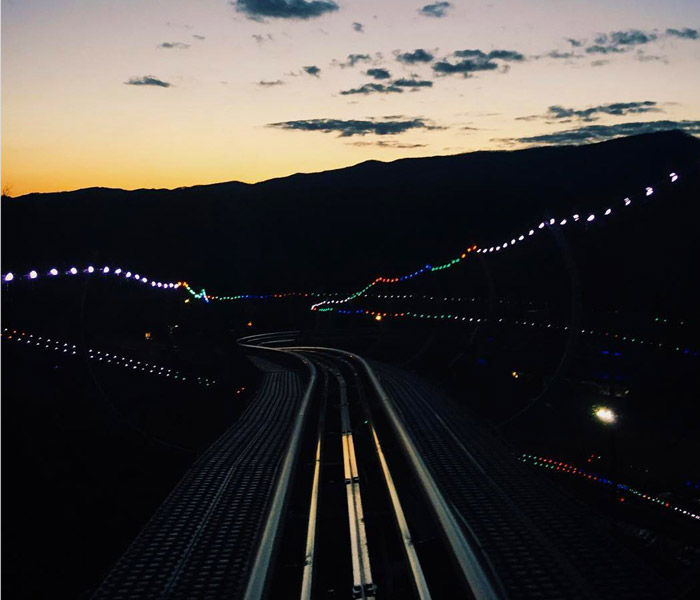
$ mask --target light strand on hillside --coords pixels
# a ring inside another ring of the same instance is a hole
[[[653,495],[645,493],[625,484],[617,483],[612,480],[595,473],[585,471],[573,465],[563,461],[557,461],[553,459],[524,453],[519,459],[523,462],[538,467],[569,474],[577,476],[592,482],[611,487],[616,490],[620,495],[620,501],[624,503],[625,493],[638,499],[644,500],[663,508],[667,509],[696,520],[700,520],[700,515],[679,506],[672,504],[668,501]]]
[[[208,387],[217,382],[213,379],[202,376],[187,376],[176,370],[145,361],[129,358],[112,353],[88,348],[86,354],[88,359],[107,365],[117,366],[151,375],[160,376],[183,382],[189,382]],[[17,329],[10,329],[5,327],[0,336],[5,341],[24,344],[28,346],[57,352],[71,356],[77,355],[81,351],[77,345],[49,337],[31,334]]]

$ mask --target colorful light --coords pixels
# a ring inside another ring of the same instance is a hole
[[[594,407],[593,413],[596,418],[603,423],[607,425],[613,425],[617,420],[617,415],[611,408],[603,406]]]

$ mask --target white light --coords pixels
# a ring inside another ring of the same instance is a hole
[[[5,282],[9,282],[13,280],[14,278],[14,276],[12,272],[8,273],[4,276],[4,280]]]
[[[73,267],[69,270],[69,273],[73,275],[77,274],[77,268]]]
[[[534,234],[534,230],[530,229],[532,230],[529,230],[528,235],[531,236]]]
[[[611,214],[612,210],[609,208],[604,212],[604,216],[607,216]]]
[[[127,271],[127,273],[125,275],[126,278],[130,278],[132,275],[130,271]]]
[[[516,241],[517,240],[513,239],[511,241],[511,245],[514,245]]]
[[[679,177],[675,172],[670,174],[671,182],[674,182],[678,180]]]
[[[58,275],[58,270],[54,268],[53,268],[48,272],[53,276],[54,276]]]
[[[93,266],[89,266],[87,270],[89,274],[94,272],[94,268]]]
[[[652,195],[654,192],[653,188],[651,187],[647,187],[646,190],[645,194],[647,197]]]
[[[587,221],[590,222],[594,220],[596,215],[592,214],[587,217]]]
[[[142,279],[141,279],[143,283],[146,283],[148,281],[146,277],[142,277]]]
[[[598,407],[594,409],[594,415],[602,422],[606,424],[613,424],[617,420],[617,416],[613,410],[609,408],[605,407]]]
[[[538,225],[539,230],[540,229],[544,228],[545,224],[546,223],[542,222]]]
[[[631,204],[631,200],[629,198],[625,198],[624,201],[625,206],[629,206]]]
[[[31,272],[30,270],[29,277],[31,279],[36,279],[37,277],[37,272],[33,270]]]
[[[519,241],[523,241],[525,236],[524,235],[520,235],[518,239]]]
[[[574,221],[578,221],[580,217],[578,214],[574,214],[573,217]]]
[[[140,280],[140,276],[137,274],[135,274],[134,277],[136,280]]]
[[[151,281],[151,286],[154,287],[156,286],[156,283],[153,281]]]
[[[157,287],[160,287],[158,288],[162,287],[162,283],[158,282],[157,285]]]
[[[102,271],[103,271],[104,275],[105,274],[109,273],[110,270],[109,267],[105,266]]]
[[[115,270],[115,274],[119,275],[120,273],[121,275],[122,270],[123,269],[119,268]]]
[[[561,226],[566,225],[567,221],[567,219],[563,219],[560,223]]]
[[[550,225],[554,225],[555,223],[555,219],[553,218],[551,218],[549,222]]]

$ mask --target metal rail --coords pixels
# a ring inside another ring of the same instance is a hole
[[[370,381],[415,472],[440,524],[459,567],[476,600],[496,600],[500,597],[489,575],[485,570],[475,550],[466,538],[451,509],[421,456],[415,444],[404,427],[403,423],[392,402],[368,363],[360,357],[352,353],[338,349],[310,346],[312,347],[290,347],[282,350],[292,352],[315,351],[336,353],[350,358],[358,362],[366,372]]]
[[[317,372],[313,363],[302,356],[293,352],[288,352],[303,362],[309,370],[310,378],[293,426],[288,448],[273,495],[273,502],[271,506],[264,531],[257,551],[243,600],[258,600],[263,598],[272,559],[281,530],[280,526],[289,490],[289,484],[299,451],[301,436],[311,397],[315,387],[317,376]],[[262,348],[266,350],[276,352],[282,351],[272,348]],[[260,349],[259,347],[241,344],[250,348]]]

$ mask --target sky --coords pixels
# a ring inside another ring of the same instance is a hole
[[[1,0],[2,187],[10,195],[92,187],[169,188],[227,181],[255,182],[298,172],[315,172],[369,161],[597,141],[651,130],[678,128],[700,135],[700,4],[699,0],[455,0],[434,2],[399,0]]]

